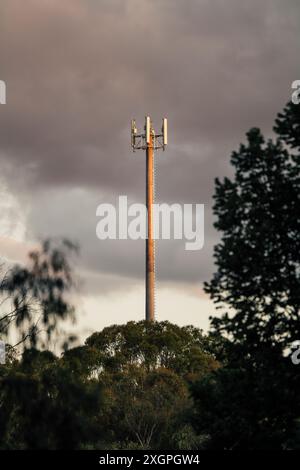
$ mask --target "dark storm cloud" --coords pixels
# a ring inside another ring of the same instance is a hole
[[[52,231],[73,234],[86,248],[85,262],[92,269],[137,277],[141,275],[142,248],[108,244],[102,252],[94,236],[96,199],[92,195],[86,203],[70,201],[73,187],[92,193],[98,188],[110,197],[125,194],[141,198],[144,193],[144,157],[142,153],[131,154],[128,130],[131,117],[136,117],[139,125],[143,125],[144,114],[151,114],[158,127],[163,114],[169,117],[170,146],[167,152],[158,155],[158,191],[160,200],[205,203],[209,211],[214,177],[229,173],[228,159],[231,150],[237,147],[250,126],[261,126],[265,132],[270,133],[274,117],[289,98],[291,82],[298,78],[300,48],[299,39],[300,7],[296,1],[256,0],[246,3],[239,0],[151,0],[29,0],[25,2],[3,0],[0,9],[1,78],[7,82],[7,105],[0,108],[0,153],[3,164],[10,166],[9,179],[15,183],[22,173],[30,184],[21,190],[28,193],[31,206],[30,222],[33,233],[51,233],[49,218],[53,214]],[[211,248],[214,238],[210,212],[207,217],[206,249],[198,255],[185,254],[174,245],[164,248],[159,264],[162,279],[195,280],[204,278],[211,270]],[[49,207],[47,192],[55,191],[60,189],[61,199]],[[75,215],[71,218],[60,216],[59,206],[63,214],[70,211]],[[87,220],[80,208],[81,203],[86,205]],[[45,197],[43,209],[40,202]]]
[[[34,228],[34,235],[38,234],[42,238],[49,236],[66,236],[79,242],[81,249],[79,261],[87,276],[89,270],[93,272],[100,271],[110,275],[128,276],[137,279],[144,279],[144,255],[145,249],[143,240],[99,240],[96,236],[96,225],[99,220],[95,215],[97,205],[103,201],[118,205],[118,201],[113,194],[101,194],[94,192],[76,189],[65,191],[65,189],[55,190],[40,191],[38,200],[34,202],[30,217],[30,226]],[[205,215],[205,245],[201,251],[185,251],[185,240],[160,240],[156,242],[157,273],[158,277],[162,282],[166,282],[170,279],[174,281],[199,282],[206,280],[211,271],[211,257],[212,245],[216,240],[216,236],[212,230],[211,210],[206,206]]]

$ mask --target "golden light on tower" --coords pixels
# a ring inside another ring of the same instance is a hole
[[[153,214],[154,194],[154,151],[160,149],[164,150],[168,142],[167,119],[163,118],[161,133],[156,134],[153,127],[150,116],[146,116],[144,129],[144,133],[138,133],[135,120],[131,120],[131,145],[134,150],[141,149],[146,151],[146,196],[147,218],[146,258],[145,265],[145,285],[146,289],[145,302],[145,317],[147,321],[155,321],[155,253],[154,226]]]

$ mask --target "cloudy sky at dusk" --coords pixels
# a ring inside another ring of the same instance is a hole
[[[41,238],[62,235],[78,241],[82,250],[76,267],[83,284],[81,295],[79,326],[84,335],[111,323],[142,319],[144,315],[144,243],[140,241],[99,241],[96,237],[96,208],[102,201],[115,203],[119,195],[126,194],[131,202],[144,202],[145,158],[142,152],[131,153],[129,129],[131,117],[135,117],[139,126],[143,125],[145,113],[151,116],[158,128],[164,115],[169,119],[169,145],[166,152],[157,154],[157,202],[205,203],[205,248],[197,252],[185,251],[183,241],[160,241],[157,250],[157,318],[183,324],[190,323],[205,328],[214,309],[210,301],[202,292],[202,282],[209,279],[213,270],[212,249],[218,238],[212,226],[212,197],[215,177],[230,175],[229,156],[238,146],[251,126],[261,127],[265,135],[271,135],[273,119],[290,98],[292,81],[299,79],[300,37],[300,6],[297,0],[254,0],[247,2],[235,0],[59,0],[0,0],[0,78],[7,84],[7,105],[0,105],[0,251],[2,258],[23,262],[25,252]]]

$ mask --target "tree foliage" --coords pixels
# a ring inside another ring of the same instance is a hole
[[[300,180],[299,139],[300,117],[299,109],[290,103],[276,120],[275,131],[279,137],[274,141],[266,141],[258,128],[251,129],[247,134],[247,143],[240,146],[239,151],[233,153],[231,158],[234,174],[232,179],[216,180],[214,212],[216,216],[216,227],[221,233],[221,241],[215,248],[216,272],[206,288],[217,306],[228,311],[224,314],[211,320],[215,333],[223,334],[230,339],[225,366],[192,385],[192,394],[194,401],[194,426],[198,433],[204,430],[209,434],[209,447],[224,449],[276,449],[299,448],[299,425],[300,409],[297,398],[300,391],[300,371],[292,363],[288,353],[291,343],[300,338],[299,310],[300,306]]]
[[[100,433],[106,436],[106,441],[101,446],[116,448],[179,448],[190,440],[190,445],[197,447],[202,440],[192,429],[189,418],[192,404],[189,395],[189,384],[199,378],[218,368],[220,364],[213,352],[215,343],[217,352],[222,348],[215,338],[204,335],[201,330],[191,326],[182,327],[166,322],[151,323],[143,321],[140,322],[129,322],[124,325],[113,325],[91,335],[83,346],[71,349],[65,352],[62,360],[75,373],[81,377],[97,379],[103,388],[103,405],[97,417]]]
[[[189,388],[191,383],[218,368],[220,364],[213,355],[214,340],[193,327],[181,327],[166,322],[151,324],[144,322],[130,322],[125,325],[114,325],[90,336],[85,345],[67,350],[59,359],[49,351],[39,351],[33,348],[25,350],[20,361],[12,356],[5,366],[0,367],[0,439],[3,448],[34,449],[84,448],[93,449],[148,449],[171,448],[177,449],[200,448],[206,438],[205,433],[197,435],[191,424],[192,404]]]
[[[99,383],[92,380],[85,382],[73,374],[71,370],[67,368],[49,351],[40,352],[34,349],[24,351],[21,361],[1,367],[0,374],[0,394],[1,398],[0,413],[0,440],[2,449],[76,449],[93,439],[95,429],[94,416],[98,409],[101,402],[101,388]]]
[[[264,343],[270,344],[275,347],[280,345],[282,350],[300,336],[299,310],[300,306],[300,206],[299,202],[300,186],[300,170],[299,157],[289,153],[281,140],[266,142],[258,129],[253,129],[247,133],[247,145],[241,145],[239,151],[232,154],[231,162],[235,170],[234,179],[216,180],[216,186],[214,212],[217,218],[215,226],[222,234],[220,243],[215,247],[215,258],[218,269],[211,282],[206,284],[206,288],[217,305],[228,307],[233,315],[225,315],[220,319],[214,319],[213,323],[216,328],[229,334],[234,341],[258,348]]]
[[[149,371],[161,367],[172,370],[181,375],[195,375],[203,373],[218,367],[218,362],[212,354],[214,347],[214,340],[204,335],[202,331],[192,326],[181,327],[167,322],[142,322],[129,322],[124,325],[113,325],[104,329],[100,332],[94,334],[86,340],[86,347],[99,351],[98,358],[98,368],[110,371],[122,371],[132,365],[139,366]]]
[[[45,345],[57,328],[58,324],[61,320],[74,319],[74,309],[65,296],[72,289],[74,282],[69,257],[72,252],[77,251],[77,246],[68,240],[45,240],[40,248],[29,253],[29,262],[28,266],[17,265],[9,268],[3,277],[0,285],[1,305],[3,313],[0,314],[0,337],[5,338],[13,329],[14,335],[18,338],[18,342],[27,345],[36,346],[39,339]]]

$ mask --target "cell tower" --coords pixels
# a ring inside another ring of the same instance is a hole
[[[135,120],[131,120],[131,144],[133,151],[138,150],[146,150],[146,196],[147,218],[146,258],[145,281],[146,292],[145,299],[145,315],[146,321],[155,321],[155,254],[154,235],[153,227],[154,223],[153,216],[154,192],[155,177],[154,172],[154,151],[160,149],[164,150],[168,142],[167,120],[165,117],[162,121],[162,128],[160,134],[156,134],[152,125],[152,121],[148,115],[145,119],[144,133],[139,133],[137,129]]]

